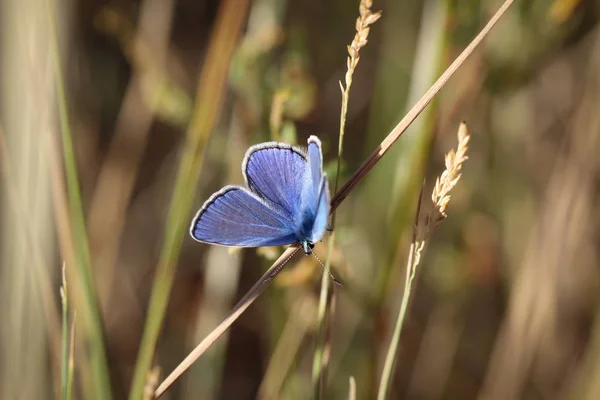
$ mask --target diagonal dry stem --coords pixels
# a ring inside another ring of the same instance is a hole
[[[506,0],[486,25],[467,47],[463,51],[423,96],[410,110],[383,141],[339,191],[334,196],[331,203],[331,213],[337,208],[354,188],[377,163],[406,130],[457,70],[467,59],[509,8],[513,4],[515,0]]]
[[[158,387],[155,393],[155,397],[160,397],[172,383],[176,380],[208,349],[255,300],[266,289],[268,285],[276,275],[281,266],[287,262],[289,258],[298,250],[298,246],[289,246],[284,252],[247,293],[233,308],[213,331],[190,353]]]
[[[432,86],[390,133],[378,147],[333,198],[331,202],[330,213],[333,213],[355,187],[398,139],[456,71],[472,53],[512,4],[515,0],[506,0],[489,22]],[[270,268],[224,318],[221,322],[175,369],[159,386],[155,393],[156,398],[160,396],[210,347],[252,303],[266,288],[274,276],[273,274],[292,254],[297,249],[297,244],[286,249]]]

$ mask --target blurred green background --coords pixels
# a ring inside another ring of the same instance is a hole
[[[345,79],[347,47],[354,36],[359,1],[202,0],[0,0],[0,90],[1,231],[0,240],[0,399],[59,399],[71,327],[75,321],[73,397],[89,399],[128,398],[138,363],[138,388],[151,390],[210,332],[280,254],[281,249],[233,250],[195,243],[186,232],[193,215],[207,197],[225,184],[243,184],[240,166],[247,147],[270,139],[303,145],[311,133],[322,139],[326,171],[335,177],[340,111],[339,81]],[[392,381],[390,399],[600,399],[599,227],[598,170],[600,163],[600,8],[599,0],[519,0],[400,140],[339,208],[332,264],[345,287],[335,289],[325,399],[347,399],[349,377],[355,377],[357,399],[374,399],[401,296],[414,212],[421,184],[425,178],[425,208],[435,179],[444,169],[444,154],[456,145],[457,125],[464,119],[473,133],[462,179],[452,194],[447,217],[430,239],[415,281]],[[372,6],[384,14],[373,26],[352,83],[340,182],[345,182],[502,4],[495,0],[380,0]],[[170,399],[304,399],[312,397],[311,368],[318,328],[316,315],[322,269],[313,258],[297,256],[258,300],[164,396]],[[69,321],[61,319],[61,266],[66,264]],[[319,243],[314,250],[325,260],[328,246]],[[146,361],[137,359],[143,336],[146,349]]]

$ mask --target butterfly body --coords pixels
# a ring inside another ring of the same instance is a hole
[[[298,242],[302,245],[305,253],[309,254],[314,244],[322,238],[326,229],[329,210],[329,194],[326,176],[322,170],[322,160],[321,143],[317,137],[311,136],[308,140],[308,151],[303,150],[284,143],[270,142],[252,146],[247,152],[242,165],[242,170],[247,187],[235,186],[227,186],[214,194],[206,201],[192,222],[190,229],[191,236],[201,242],[227,246],[250,247],[283,245]]]

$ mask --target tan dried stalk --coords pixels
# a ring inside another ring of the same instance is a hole
[[[356,33],[352,42],[348,47],[349,56],[347,59],[347,72],[345,76],[346,92],[352,83],[352,76],[357,65],[360,59],[360,49],[366,45],[370,29],[370,25],[377,21],[382,16],[380,11],[374,13],[371,11],[372,1],[370,0],[361,0],[359,7],[359,11],[360,15],[357,19],[356,24]]]
[[[403,325],[409,303],[413,281],[425,246],[430,234],[432,215],[428,214],[425,230],[421,235],[419,234],[420,222],[420,212],[423,190],[421,191],[415,216],[415,222],[412,241],[410,248],[407,262],[404,289],[398,316],[390,344],[386,355],[378,392],[377,400],[385,400],[388,395],[394,363],[396,358]],[[436,224],[444,220],[448,216],[445,212],[450,198],[450,192],[456,185],[461,176],[460,172],[463,164],[467,159],[466,153],[470,137],[466,124],[462,121],[458,130],[458,146],[456,152],[453,148],[445,156],[446,169],[437,179],[432,194],[433,207],[437,215],[435,219]]]
[[[338,158],[336,179],[333,193],[337,193],[339,185],[339,174],[343,150],[343,142],[350,90],[352,83],[352,77],[360,59],[360,51],[367,43],[370,30],[370,25],[377,21],[381,16],[381,12],[371,12],[372,0],[361,0],[359,7],[359,16],[356,22],[356,33],[352,42],[348,47],[347,67],[347,71],[345,75],[345,87],[340,81],[340,86],[342,97],[338,151]],[[333,213],[331,226],[335,226],[335,213]]]
[[[466,153],[470,139],[470,133],[467,128],[466,124],[462,122],[459,127],[458,134],[458,146],[456,151],[453,149],[448,152],[445,157],[445,163],[446,169],[441,176],[437,178],[435,186],[432,193],[432,200],[434,205],[434,209],[439,213],[436,221],[438,223],[447,217],[446,210],[450,197],[450,191],[454,188],[461,176],[461,172],[462,164],[468,159]]]
[[[329,240],[327,258],[321,284],[318,312],[318,324],[319,328],[313,362],[312,380],[316,399],[322,398],[325,384],[331,345],[330,341],[331,335],[330,324],[332,320],[336,293],[330,293],[330,287],[329,274],[337,284],[330,272],[331,256],[335,240],[335,230]],[[352,77],[360,59],[360,51],[367,43],[370,30],[369,26],[378,20],[381,16],[381,12],[372,13],[371,8],[372,0],[361,0],[359,7],[359,16],[355,23],[356,33],[352,42],[348,47],[347,70],[345,77],[345,87],[340,81],[340,86],[342,98],[341,106],[337,164],[334,190],[334,194],[338,191],[340,175],[341,161],[343,157],[343,145],[350,90],[352,83]],[[331,212],[331,226],[335,227],[336,214]]]

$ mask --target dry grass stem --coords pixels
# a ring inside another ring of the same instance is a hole
[[[214,330],[209,333],[201,343],[197,345],[195,349],[184,359],[158,387],[155,392],[155,397],[158,398],[204,353],[233,323],[256,299],[267,287],[276,275],[276,272],[281,269],[282,264],[285,264],[294,253],[298,251],[298,246],[291,245],[282,254],[237,304],[232,309],[224,318]]]
[[[71,400],[73,397],[73,393],[74,379],[73,381],[74,373],[74,363],[75,345],[76,323],[76,313],[74,310],[73,314],[73,318],[71,323],[71,327],[69,341],[69,350],[67,370],[67,376],[66,387],[65,400]]]
[[[72,400],[73,384],[74,361],[75,343],[75,334],[76,314],[74,311],[69,334],[68,326],[68,293],[66,271],[66,266],[63,261],[62,272],[62,284],[59,289],[62,305],[62,332],[61,381],[61,398],[64,400]]]
[[[377,21],[381,16],[381,12],[371,12],[372,0],[361,0],[359,7],[359,16],[356,22],[356,33],[352,43],[348,46],[347,71],[345,75],[346,87],[340,82],[340,88],[342,96],[338,150],[338,156],[334,189],[333,193],[337,194],[339,186],[340,169],[343,152],[343,143],[348,106],[350,89],[352,84],[352,77],[360,59],[360,51],[367,43],[368,36],[370,31],[370,25]],[[331,226],[335,228],[335,214],[333,209],[332,214]]]
[[[356,400],[356,381],[353,375],[349,379],[349,392],[348,399],[351,400]]]
[[[456,151],[453,149],[448,152],[445,157],[445,164],[446,168],[442,175],[437,178],[435,186],[432,193],[432,199],[435,210],[438,214],[435,220],[436,224],[447,218],[446,209],[450,199],[450,191],[455,187],[461,176],[460,172],[463,164],[468,158],[466,155],[470,138],[470,133],[465,123],[463,122],[459,125],[458,136],[458,146]]]
[[[459,68],[488,34],[495,25],[514,2],[514,0],[506,0],[486,25],[480,32],[422,97],[409,111],[377,148],[365,161],[347,182],[340,189],[333,197],[331,203],[331,212],[334,212],[337,208],[354,188],[377,163],[413,122]]]
[[[423,187],[420,193],[415,216],[412,242],[410,246],[406,268],[405,280],[402,298],[398,316],[384,363],[377,400],[385,400],[388,396],[394,364],[397,354],[403,325],[410,299],[413,281],[416,275],[417,268],[420,263],[422,254],[430,233],[427,229],[430,227],[431,214],[428,215],[424,233],[419,233],[422,226],[420,215],[421,205],[423,198]],[[456,151],[450,150],[445,157],[446,170],[437,179],[432,195],[434,208],[438,213],[437,224],[447,218],[445,212],[450,198],[450,192],[457,183],[461,176],[460,172],[462,165],[467,159],[466,154],[470,137],[466,124],[462,122],[459,127],[458,134],[459,143]]]
[[[331,335],[331,329],[330,324],[333,317],[334,308],[331,303],[335,302],[335,291],[330,296],[330,282],[326,271],[336,284],[341,285],[330,272],[331,256],[335,240],[335,230],[329,239],[327,259],[321,282],[321,287],[319,303],[318,323],[319,327],[317,342],[313,359],[313,367],[312,376],[316,399],[322,398],[324,389],[331,345],[330,341]],[[338,145],[338,152],[334,192],[338,192],[341,164],[343,156],[343,146],[350,90],[352,83],[352,77],[360,59],[360,49],[366,45],[370,29],[369,26],[378,20],[381,16],[381,12],[371,12],[372,0],[361,0],[359,7],[359,15],[355,25],[356,33],[352,42],[348,47],[347,70],[345,77],[346,87],[340,81],[340,87],[342,96]],[[331,212],[331,227],[335,228],[335,212]]]
[[[356,33],[352,43],[348,46],[347,71],[345,77],[346,89],[342,89],[343,92],[348,90],[352,83],[352,76],[360,59],[360,50],[366,45],[370,29],[370,25],[377,21],[381,16],[381,12],[377,12],[373,13],[371,10],[372,2],[371,0],[361,0],[359,7],[360,16],[357,18],[356,25]]]

